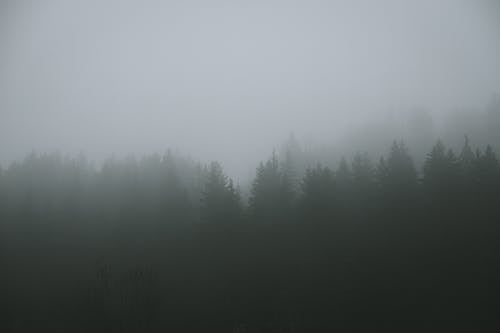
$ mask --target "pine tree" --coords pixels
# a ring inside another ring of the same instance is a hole
[[[307,169],[301,185],[302,190],[301,203],[302,212],[303,212],[305,216],[312,217],[311,222],[315,223],[322,222],[329,219],[331,217],[332,207],[335,201],[334,194],[334,175],[331,170],[318,164],[316,167]]]
[[[383,188],[384,192],[396,198],[413,194],[417,186],[417,174],[411,157],[404,143],[394,141],[387,159],[382,160],[384,165],[379,165],[379,178],[382,166],[383,167],[385,175],[379,179]]]
[[[488,195],[497,195],[500,191],[500,165],[495,153],[490,145],[488,145],[485,150],[483,154],[478,154],[478,166],[477,173],[478,181],[480,188],[488,193]]]
[[[474,189],[477,185],[477,158],[469,144],[469,140],[468,136],[465,136],[464,144],[458,159],[458,162],[460,170],[460,175],[462,179],[462,185],[464,191],[470,191]]]
[[[235,223],[240,219],[241,215],[240,197],[234,187],[232,180],[225,175],[220,164],[216,162],[212,162],[210,165],[208,176],[204,190],[202,194],[201,211],[201,215],[202,221],[214,224],[222,224]]]
[[[343,156],[335,173],[334,182],[335,182],[334,193],[334,199],[332,203],[336,206],[335,213],[342,216],[348,215],[357,204],[358,203],[354,200],[353,181],[353,176],[352,171],[348,163]]]
[[[428,155],[423,168],[423,183],[426,189],[443,194],[448,193],[454,193],[459,184],[459,165],[455,155],[451,149],[446,150],[446,146],[439,140]]]
[[[249,200],[249,209],[251,214],[256,221],[263,222],[281,222],[290,217],[292,205],[292,193],[289,180],[280,168],[276,154],[273,152],[272,157],[265,163],[261,163],[257,169],[256,176],[253,183]]]

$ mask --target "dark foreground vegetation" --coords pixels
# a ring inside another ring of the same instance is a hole
[[[224,174],[218,163],[204,166],[171,153],[141,159],[109,160],[99,169],[94,168],[82,157],[69,159],[54,155],[32,155],[0,172],[0,332],[413,332],[500,331],[499,275],[500,233],[500,166],[491,147],[474,151],[466,140],[462,151],[454,153],[438,142],[429,154],[422,170],[417,170],[403,143],[395,143],[385,157],[373,163],[366,155],[359,154],[332,167],[313,165],[304,172],[294,167],[292,155],[274,156],[259,166],[247,201],[241,199],[239,189]]]

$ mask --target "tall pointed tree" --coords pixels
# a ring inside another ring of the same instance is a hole
[[[413,194],[417,186],[417,173],[412,159],[404,143],[394,141],[389,154],[387,158],[383,160],[384,165],[379,165],[379,173],[383,167],[384,177],[379,179],[383,188],[384,192],[396,198],[401,198],[404,196]]]
[[[462,184],[465,191],[472,190],[477,184],[476,172],[477,166],[477,159],[470,145],[468,136],[465,136],[464,144],[458,159],[458,162],[460,170],[460,175],[462,179]]]
[[[428,155],[423,168],[423,183],[426,189],[439,194],[448,194],[457,190],[459,183],[459,164],[457,163],[457,159],[453,151],[447,149],[441,141],[438,141]]]
[[[490,196],[493,196],[499,199],[500,189],[500,164],[492,147],[489,144],[485,149],[484,153],[479,155],[478,160],[477,176],[478,180],[478,185],[482,191]]]
[[[290,183],[286,176],[281,170],[278,159],[274,151],[272,157],[265,163],[261,163],[256,171],[256,177],[253,182],[249,201],[249,209],[252,216],[256,221],[263,222],[282,222],[286,219],[291,216],[292,200],[292,192],[290,187]]]
[[[201,215],[202,221],[214,224],[225,224],[238,222],[241,216],[241,211],[240,198],[238,193],[234,188],[232,180],[225,175],[220,164],[216,162],[212,162],[209,169],[208,176],[204,190],[202,194],[201,205]]]
[[[334,183],[334,175],[331,170],[318,164],[316,167],[307,169],[307,170],[301,185],[302,193],[300,202],[303,215],[310,217],[312,223],[319,223],[327,221],[330,218],[333,211],[333,206],[335,202],[334,192],[335,188]]]

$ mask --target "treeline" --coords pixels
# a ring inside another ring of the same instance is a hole
[[[309,332],[339,329],[343,331],[430,331],[455,330],[494,331],[500,327],[498,318],[500,209],[500,165],[492,147],[474,150],[466,139],[460,152],[454,152],[438,142],[428,154],[422,170],[417,170],[403,142],[394,142],[387,155],[374,162],[365,154],[357,154],[350,160],[344,159],[334,168],[318,164],[297,167],[292,150],[259,164],[248,195],[244,194],[217,162],[205,165],[172,153],[141,158],[110,159],[97,169],[83,157],[66,158],[56,154],[34,154],[0,172],[0,264],[2,275],[0,288],[0,329],[5,332],[51,331],[154,332]]]

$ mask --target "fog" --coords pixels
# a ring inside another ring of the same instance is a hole
[[[204,161],[219,160],[232,177],[250,177],[257,164],[292,133],[304,144],[327,144],[357,142],[355,137],[376,123],[398,127],[414,109],[429,110],[439,132],[445,127],[450,112],[459,108],[465,120],[484,110],[492,95],[500,91],[500,4],[496,1],[427,0],[419,1],[138,1],[74,1],[63,0],[27,1],[1,0],[0,5],[0,162],[4,165],[23,158],[31,150],[77,154],[81,152],[98,162],[113,154],[164,152],[169,147]],[[464,133],[454,133],[461,139]],[[403,127],[397,133],[404,135]]]
[[[500,0],[433,0],[257,1],[0,0],[0,332],[227,332],[238,333],[313,332],[412,332],[499,331],[500,249]]]

